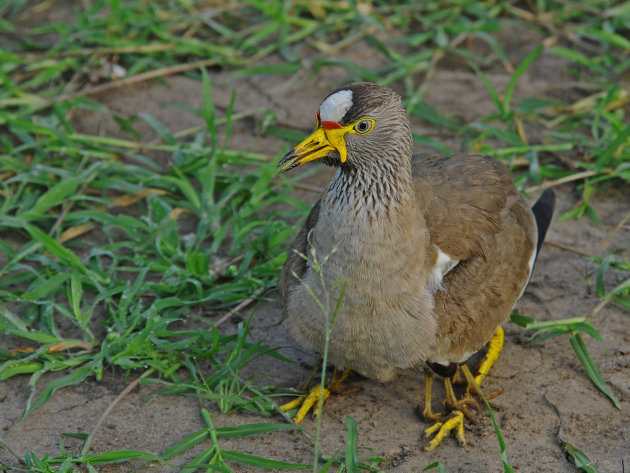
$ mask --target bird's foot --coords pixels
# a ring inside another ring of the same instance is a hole
[[[316,385],[311,389],[309,393],[301,396],[290,402],[280,406],[280,409],[286,412],[299,408],[297,412],[293,418],[296,424],[300,424],[301,422],[307,414],[313,407],[318,405],[320,397],[322,398],[322,403],[326,401],[330,395],[330,390],[320,385]],[[315,416],[318,416],[318,410],[316,406],[313,410]]]
[[[297,412],[293,418],[296,424],[300,424],[311,409],[317,418],[319,411],[317,407],[321,399],[322,404],[327,400],[331,393],[341,393],[340,385],[350,374],[351,370],[344,370],[340,375],[335,369],[335,373],[329,385],[325,387],[319,384],[311,388],[310,392],[301,396],[290,402],[280,406],[280,409],[286,412],[291,411],[297,408]]]
[[[464,447],[466,444],[464,433],[464,413],[460,410],[454,410],[451,414],[450,418],[443,422],[437,422],[425,430],[425,438],[429,438],[435,434],[435,435],[424,449],[427,452],[433,451],[437,447],[442,444],[445,438],[454,430],[455,434],[460,446]]]
[[[454,431],[460,446],[466,446],[464,434],[464,425],[465,419],[475,424],[478,422],[476,418],[470,411],[469,406],[478,409],[479,405],[478,401],[466,393],[461,399],[457,399],[453,393],[452,386],[449,379],[445,378],[446,395],[444,400],[444,404],[447,409],[451,411],[447,420],[436,422],[425,430],[425,438],[430,438],[434,433],[435,436],[424,449],[428,452],[431,451],[443,443],[444,440],[449,436],[450,432]],[[425,408],[423,412],[426,420],[433,421],[443,417],[443,413],[433,414],[430,408],[430,404],[425,404]]]
[[[470,411],[469,406],[473,407],[477,411],[481,404],[467,392],[461,399],[449,396],[449,388],[447,387],[447,394],[444,401],[445,406],[451,411],[450,417],[442,422],[436,422],[425,430],[425,438],[430,438],[434,433],[435,435],[424,450],[428,452],[432,451],[440,445],[449,435],[453,430],[461,448],[466,445],[464,433],[464,425],[465,419],[475,424],[478,423],[477,419]],[[426,420],[434,421],[442,417],[442,413],[432,414],[430,407],[427,413],[426,406],[423,412]],[[489,400],[500,394],[503,390],[499,389],[488,394],[485,394],[485,398],[493,408],[501,408],[501,406],[494,404]]]
[[[503,329],[499,327],[488,344],[488,350],[476,377],[465,364],[460,365],[461,371],[465,378],[467,385],[466,391],[462,398],[457,399],[453,387],[453,382],[449,377],[444,378],[445,395],[444,404],[451,413],[450,418],[443,422],[436,422],[425,430],[425,436],[429,437],[437,432],[435,436],[425,448],[426,451],[431,451],[441,444],[451,431],[455,430],[457,438],[461,446],[465,445],[463,429],[464,417],[472,422],[477,423],[475,416],[470,412],[469,407],[479,410],[480,404],[473,396],[486,399],[492,408],[502,408],[489,400],[501,394],[503,390],[499,389],[488,394],[484,394],[480,385],[502,350],[504,337]],[[432,422],[440,418],[442,414],[433,414],[431,407],[431,397],[432,375],[428,368],[425,372],[425,407],[423,413],[426,420]]]

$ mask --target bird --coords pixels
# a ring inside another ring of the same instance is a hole
[[[464,446],[463,423],[470,396],[456,400],[450,381],[458,366],[462,367],[470,388],[475,392],[504,343],[502,327],[527,285],[553,214],[556,195],[548,188],[532,208],[516,188],[507,167],[494,157],[472,154],[439,155],[413,154],[410,124],[399,94],[387,87],[367,82],[354,82],[332,91],[321,103],[316,114],[316,132],[287,152],[278,162],[279,174],[315,160],[336,169],[334,176],[314,205],[290,248],[278,284],[282,300],[284,325],[299,344],[322,355],[328,330],[327,360],[346,375],[349,370],[384,383],[407,371],[425,372],[425,418],[435,421],[440,415],[431,410],[431,381],[434,372],[444,377],[447,405],[452,411],[450,418],[427,429],[427,435],[437,434],[425,450],[434,449],[453,429]],[[488,353],[476,377],[472,375],[464,362],[489,343]],[[320,391],[313,389],[311,399]]]

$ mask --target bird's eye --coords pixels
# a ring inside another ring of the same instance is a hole
[[[364,134],[368,132],[372,129],[373,125],[373,121],[371,120],[363,119],[365,120],[361,120],[355,124],[354,129],[357,133]]]

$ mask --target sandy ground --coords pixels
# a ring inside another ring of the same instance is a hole
[[[607,383],[621,401],[620,411],[592,385],[572,350],[567,337],[560,337],[532,346],[525,345],[529,334],[510,322],[505,325],[506,337],[505,350],[484,384],[488,391],[501,387],[506,391],[495,401],[505,407],[495,413],[507,445],[507,455],[516,472],[572,472],[576,470],[558,438],[560,419],[549,403],[556,405],[565,421],[564,438],[585,452],[601,472],[623,472],[623,463],[630,469],[630,352],[629,313],[609,303],[593,321],[606,345],[586,338],[589,351]],[[487,413],[481,411],[478,424],[466,426],[467,447],[460,449],[452,437],[433,453],[424,453],[423,430],[428,426],[417,412],[423,401],[422,373],[413,373],[384,385],[354,375],[345,386],[361,390],[351,395],[330,397],[323,418],[323,450],[326,455],[344,447],[346,415],[351,415],[358,424],[359,442],[389,461],[381,469],[393,472],[416,472],[439,459],[449,472],[481,472],[502,471],[498,442]],[[21,454],[28,450],[40,455],[58,453],[61,432],[89,432],[102,412],[135,377],[117,371],[107,373],[101,383],[92,380],[58,391],[48,403],[33,412],[17,427],[29,390],[27,377],[18,377],[0,383],[0,434]],[[130,394],[113,411],[95,438],[92,453],[118,449],[136,449],[159,453],[202,426],[198,401],[188,397],[156,395],[160,387],[145,384]],[[276,113],[279,123],[306,133],[312,129],[314,112],[327,91],[344,83],[345,71],[328,67],[313,76],[304,71],[293,77],[268,76],[244,78],[220,71],[210,71],[214,99],[220,110],[227,105],[233,87],[236,91],[236,112],[264,107]],[[542,321],[587,315],[598,303],[591,284],[598,266],[575,254],[546,245],[540,255],[527,293],[519,302],[515,311]],[[185,77],[170,77],[163,83],[147,83],[137,87],[120,89],[95,98],[109,110],[124,117],[143,112],[151,114],[175,131],[201,123],[196,116],[164,104],[178,102],[200,107],[200,84]],[[268,346],[284,346],[283,353],[298,361],[291,365],[266,357],[247,367],[244,377],[263,374],[260,383],[294,387],[304,377],[316,359],[299,349],[280,324],[281,307],[274,292],[270,300],[259,304],[252,320],[252,339],[265,341]],[[598,256],[627,243],[630,237],[627,227],[605,242],[606,237],[630,209],[628,190],[612,188],[592,202],[603,225],[599,228],[586,220],[554,222],[547,239]],[[432,78],[426,100],[440,112],[472,120],[493,110],[481,81],[463,65],[447,57]],[[286,431],[221,442],[224,448],[287,461],[311,462],[311,447],[298,433]],[[570,97],[574,92],[556,58],[544,54],[520,81],[516,96]],[[276,138],[257,134],[254,119],[235,122],[229,146],[234,149],[251,149],[274,157],[285,144]],[[119,136],[116,124],[107,113],[81,112],[72,118],[79,131]],[[216,427],[269,420],[252,414],[223,415],[210,406]],[[580,198],[574,186],[557,187],[558,215],[570,209]],[[413,131],[440,140],[456,149],[456,143],[441,131],[412,120]],[[528,53],[521,42],[510,47],[508,34],[503,40],[514,63]],[[489,78],[501,88],[510,79],[505,73],[489,71]],[[308,182],[323,187],[331,174],[324,168]],[[378,57],[351,57],[366,67],[376,66]],[[0,450],[0,464],[15,466],[15,460],[4,450]],[[129,465],[99,467],[102,472],[131,471]],[[608,288],[622,281],[622,275],[609,270]],[[301,192],[300,197],[309,204],[319,196],[313,192]],[[180,465],[194,457],[196,450],[174,459]],[[80,441],[64,439],[66,448],[76,452]],[[307,417],[303,426],[314,431],[315,421]],[[434,385],[436,399],[443,393],[441,382]],[[258,471],[237,464],[234,471]],[[150,471],[173,471],[154,464]],[[151,139],[150,128],[139,130]]]

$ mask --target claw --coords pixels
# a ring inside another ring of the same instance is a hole
[[[425,430],[425,438],[428,438],[435,434],[435,436],[424,449],[427,452],[433,451],[437,446],[441,445],[445,438],[449,435],[451,431],[455,430],[455,434],[461,448],[466,445],[464,434],[464,413],[460,410],[456,410],[452,412],[452,417],[445,422],[438,422]]]
[[[323,399],[322,402],[326,401],[332,392],[338,393],[342,392],[339,386],[350,374],[351,370],[345,370],[340,376],[336,371],[331,382],[327,388],[318,384],[312,388],[308,394],[305,394],[281,406],[280,409],[286,412],[295,409],[299,407],[299,409],[293,418],[296,424],[300,424],[310,410],[312,409],[316,418],[318,414],[317,406],[321,395]]]
[[[322,392],[321,386],[316,386],[311,389],[311,391],[306,397],[300,408],[294,418],[295,423],[299,425],[306,415],[318,402],[323,392],[323,403],[327,400],[330,395],[330,390],[324,388]],[[315,416],[318,416],[318,411],[315,407],[313,410]]]
[[[291,401],[280,406],[279,407],[281,410],[286,412],[297,408],[302,405],[307,396],[308,395],[304,394]]]

